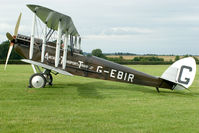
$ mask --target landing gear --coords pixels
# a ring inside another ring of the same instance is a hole
[[[42,75],[44,74],[37,73],[35,74],[34,74],[30,77],[29,84],[30,86],[28,87],[33,88],[44,88],[46,84],[46,78]]]
[[[51,70],[45,69],[44,69],[43,73],[38,66],[36,66],[32,65],[33,69],[33,70],[35,74],[33,74],[30,78],[29,83],[29,87],[32,88],[43,88],[47,85],[45,84],[52,86],[53,78],[51,74]]]
[[[160,93],[159,88],[160,87],[156,87],[157,92]]]
[[[52,86],[53,78],[51,74],[43,74],[46,79],[46,81],[48,84],[48,85]]]
[[[29,83],[29,87],[32,88],[43,88],[47,85],[45,84],[52,86],[53,78],[51,74],[40,73],[37,73],[33,74],[30,78]]]

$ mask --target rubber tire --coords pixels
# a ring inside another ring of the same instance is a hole
[[[30,88],[35,88],[32,84],[32,80],[35,76],[39,76],[44,80],[44,84],[39,88],[44,88],[46,84],[46,78],[42,75],[44,74],[38,73],[33,74],[30,78],[29,81]]]

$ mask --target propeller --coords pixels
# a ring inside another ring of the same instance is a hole
[[[20,23],[22,13],[20,13],[20,14],[17,21],[14,32],[14,35],[13,36],[9,33],[7,31],[6,36],[10,42],[10,44],[7,56],[5,65],[4,70],[6,70],[7,64],[11,53],[14,45],[14,39],[16,39],[16,35],[17,36]]]
[[[6,36],[7,37],[9,41],[13,41],[14,40],[13,36],[9,33],[7,31]]]

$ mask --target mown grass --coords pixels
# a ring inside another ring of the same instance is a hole
[[[39,132],[50,133],[59,132],[66,132],[70,133],[77,132],[84,133],[91,132],[95,133],[100,132],[104,133],[108,132],[138,132],[140,133],[145,132],[150,133],[159,132],[199,132],[199,88],[198,73],[190,91],[185,90],[181,91],[172,91],[161,88],[160,93],[155,92],[155,88],[135,85],[115,82],[106,81],[75,76],[71,77],[62,75],[54,76],[54,83],[53,87],[48,87],[39,89],[27,88],[29,78],[33,72],[30,65],[9,65],[6,72],[3,69],[3,65],[0,65],[0,132],[26,133]],[[135,65],[130,67],[154,75],[161,75],[168,66],[160,65],[147,65]]]

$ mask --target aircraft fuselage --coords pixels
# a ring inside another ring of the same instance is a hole
[[[68,48],[67,54],[67,58],[65,71],[66,71],[74,75],[82,76],[87,77],[99,79],[123,82],[134,84],[144,85],[149,86],[172,89],[174,84],[171,82],[161,79],[158,77],[152,76],[121,65],[107,60],[90,55],[84,55],[80,53],[82,52],[76,49]],[[29,58],[30,37],[22,35],[18,35],[16,39],[15,40],[15,51],[23,57],[27,59]],[[55,55],[56,43],[51,42],[47,42],[45,53],[44,61],[43,63],[51,66],[55,66]],[[34,51],[32,60],[35,61],[40,62],[41,60],[41,52],[42,40],[40,39],[35,39]],[[58,68],[62,69],[63,48],[61,46],[60,53],[60,58]]]

